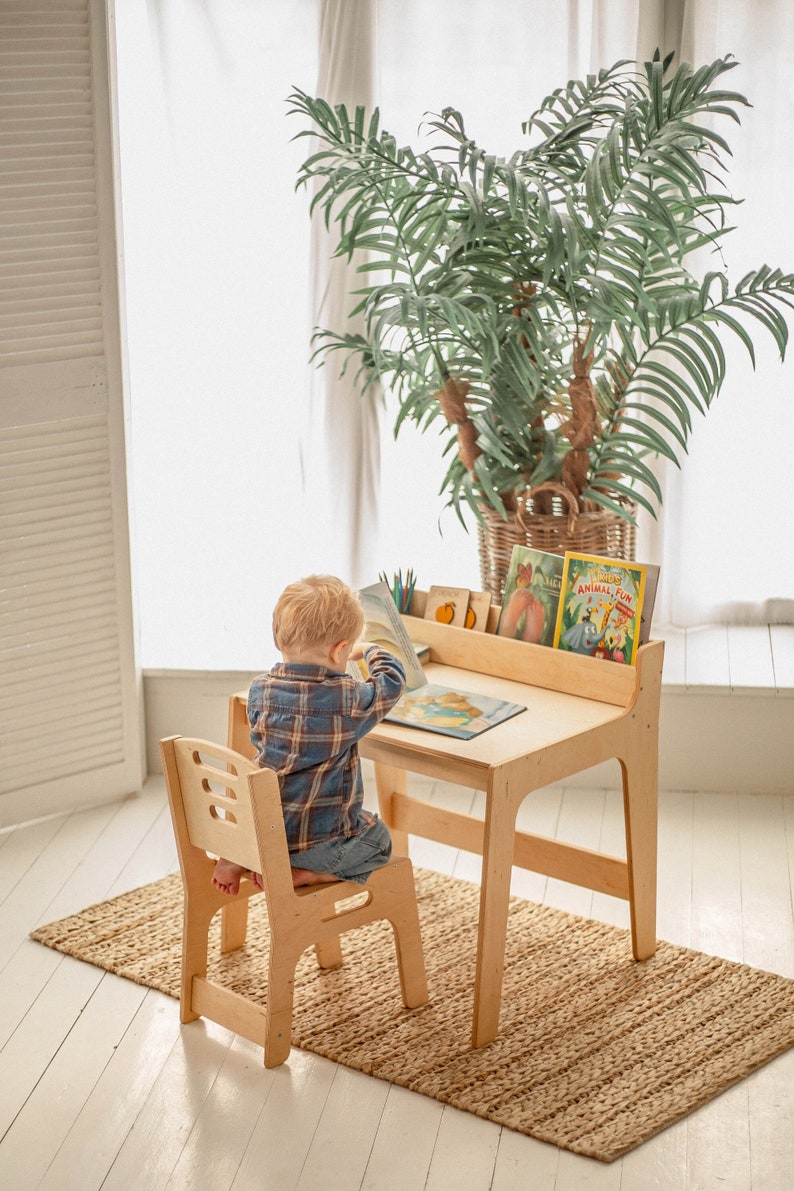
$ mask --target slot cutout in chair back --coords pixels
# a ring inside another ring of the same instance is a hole
[[[213,855],[240,857],[238,861],[256,872],[259,867],[259,856],[247,785],[249,773],[256,773],[258,767],[241,765],[241,757],[217,745],[211,753],[181,739],[176,741],[174,751],[180,782],[188,795],[184,800],[184,808],[190,839],[193,845]]]
[[[219,807],[212,802],[209,807],[209,812],[212,818],[221,821],[232,824],[237,824],[237,819],[233,812],[224,807]]]

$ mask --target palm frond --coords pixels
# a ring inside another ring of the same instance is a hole
[[[424,428],[445,418],[437,396],[448,376],[467,381],[466,409],[478,436],[479,457],[469,472],[455,452],[456,428],[449,425],[441,440],[448,464],[442,488],[460,518],[484,500],[504,514],[506,494],[546,479],[558,479],[567,450],[574,344],[592,356],[591,377],[602,424],[589,449],[591,474],[581,498],[626,513],[620,498],[629,495],[652,513],[663,497],[651,464],[658,456],[680,465],[697,413],[706,414],[726,378],[725,337],[739,339],[754,363],[757,331],[770,335],[783,358],[794,299],[794,276],[764,264],[731,287],[724,271],[694,272],[697,252],[722,248],[736,201],[724,183],[730,149],[718,122],[739,120],[746,97],[725,88],[723,79],[737,64],[731,56],[694,68],[657,55],[645,64],[622,62],[553,91],[523,125],[527,144],[507,159],[491,154],[468,133],[461,113],[451,107],[425,118],[431,147],[419,153],[384,130],[379,111],[333,105],[295,89],[288,101],[309,151],[298,172],[297,186],[308,191],[310,210],[326,222],[336,255],[351,262],[351,313],[359,320],[356,332],[318,330],[312,340],[315,360],[336,356],[362,389],[377,383],[392,389],[399,401],[395,433],[407,419]]]

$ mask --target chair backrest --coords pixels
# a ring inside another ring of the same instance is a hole
[[[273,770],[261,768],[229,748],[198,738],[172,737],[160,741],[163,763],[182,870],[188,872],[195,853],[220,855],[250,870],[262,873],[267,895],[279,889],[292,891],[292,880],[277,776]]]

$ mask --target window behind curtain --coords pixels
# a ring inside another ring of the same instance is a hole
[[[311,91],[316,76],[317,4],[314,0],[210,0],[200,4],[179,0],[154,4],[133,0],[117,6],[120,139],[131,379],[134,559],[141,628],[141,661],[144,668],[256,669],[273,660],[269,613],[281,588],[311,564],[313,521],[302,503],[298,441],[309,370],[308,221],[306,197],[293,192],[304,143],[289,143],[297,129],[288,120],[285,99],[294,85]]]
[[[310,378],[308,197],[292,193],[298,163],[309,150],[308,141],[289,142],[299,128],[286,116],[285,98],[294,85],[314,93],[320,0],[215,0],[153,4],[134,0],[118,6],[120,116],[133,417],[134,521],[144,667],[254,669],[274,660],[268,616],[283,584],[310,569],[335,569],[336,532],[328,498],[312,474],[301,475],[299,443]],[[652,36],[649,0],[610,0],[610,4],[509,0],[500,4],[373,0],[377,8],[377,96],[384,124],[401,139],[415,142],[422,114],[453,104],[463,110],[469,131],[489,149],[508,154],[521,143],[520,123],[551,89],[597,66],[636,56],[638,34]],[[764,350],[758,375],[740,358],[709,418],[697,419],[685,470],[667,475],[662,537],[642,530],[641,555],[664,564],[659,610],[683,625],[736,614],[764,618],[768,600],[794,597],[794,561],[781,540],[781,517],[789,498],[786,460],[774,453],[792,434],[791,372]],[[732,51],[744,64],[730,79],[755,103],[741,131],[728,131],[737,149],[732,189],[748,199],[728,248],[733,277],[766,260],[794,270],[792,174],[788,160],[792,98],[785,71],[793,38],[794,7],[784,0],[765,0],[762,21],[743,0],[683,3],[685,54],[698,62]],[[381,506],[371,514],[379,568],[415,567],[421,583],[479,584],[475,527],[465,534],[437,492],[446,468],[434,427],[422,436],[406,425],[394,444],[392,407],[381,420]],[[757,566],[734,565],[737,544],[751,547]],[[331,460],[339,470],[357,467],[354,454]],[[669,4],[654,6],[661,29]]]

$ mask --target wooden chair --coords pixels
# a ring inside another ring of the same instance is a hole
[[[294,889],[276,774],[261,768],[234,751],[203,740],[173,737],[161,740],[160,745],[184,888],[183,950],[180,1001],[182,1023],[204,1016],[263,1046],[265,1066],[274,1067],[285,1061],[290,1052],[295,968],[301,953],[314,944],[321,968],[338,967],[342,962],[341,933],[370,922],[387,919],[393,927],[403,1002],[409,1009],[427,1003],[428,995],[411,860],[401,856],[373,873],[365,885],[342,881]],[[207,853],[223,856],[253,872],[262,872],[271,933],[266,1008],[207,978],[209,926],[217,911],[225,910],[220,950],[228,952],[245,943],[248,899],[261,891],[245,878],[237,895],[226,895],[210,883],[215,862]],[[338,904],[359,895],[356,903]]]

